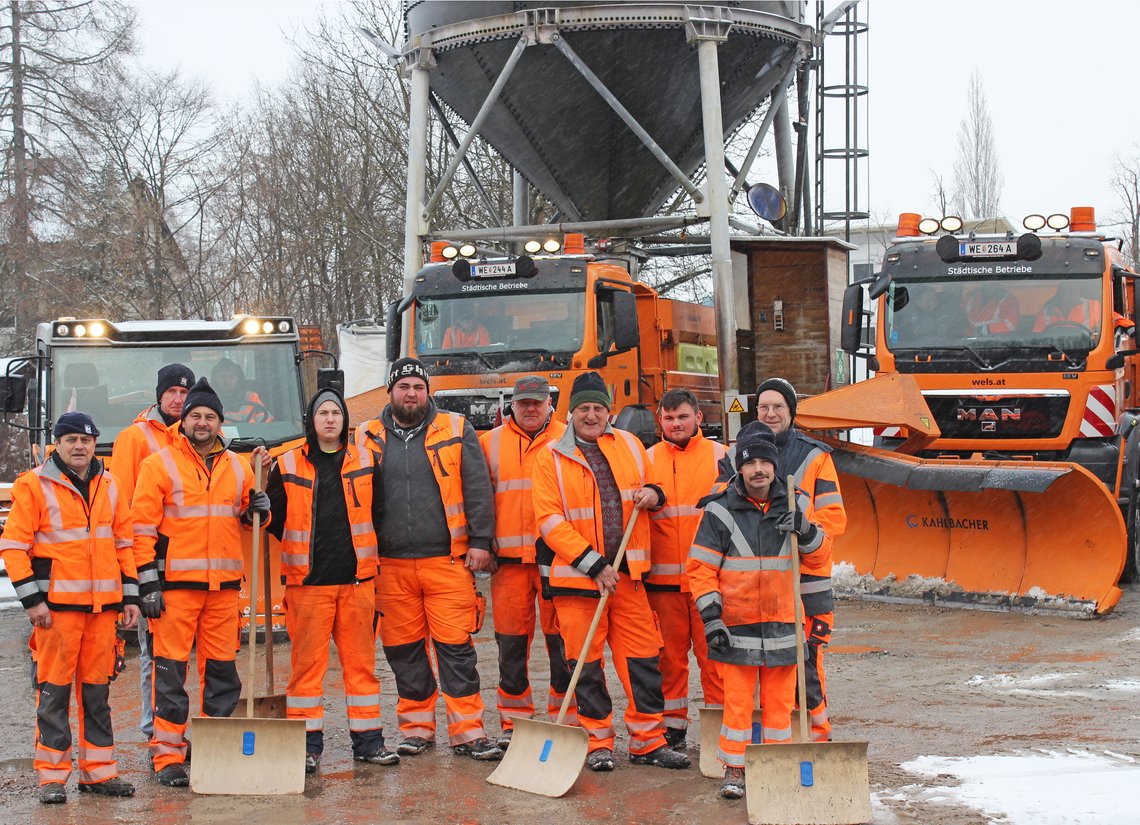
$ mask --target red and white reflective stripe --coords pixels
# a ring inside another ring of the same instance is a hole
[[[1105,384],[1092,387],[1088,394],[1086,405],[1080,429],[1080,437],[1107,437],[1116,434],[1116,388],[1114,384]]]
[[[873,433],[875,436],[886,437],[902,437],[902,427],[891,427],[879,427],[873,428]]]

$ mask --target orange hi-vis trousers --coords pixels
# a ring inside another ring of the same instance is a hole
[[[828,712],[824,655],[834,623],[834,613],[829,612],[815,616],[807,616],[805,622],[805,632],[807,640],[807,654],[805,660],[805,685],[807,693],[813,741],[831,741],[831,725]]]
[[[287,718],[306,720],[307,753],[321,754],[323,749],[324,707],[323,681],[328,668],[330,639],[335,643],[342,668],[349,730],[354,755],[363,756],[376,752],[384,742],[380,710],[380,684],[375,672],[375,642],[373,632],[374,602],[374,579],[357,584],[311,586],[291,585],[286,587],[285,600],[286,621],[291,641],[292,672],[286,691]]]
[[[36,628],[33,633],[37,665],[37,712],[35,756],[33,764],[39,783],[67,782],[72,770],[71,754],[72,740],[69,717],[71,687],[74,682],[77,695],[79,783],[92,784],[115,778],[118,774],[113,752],[113,737],[109,698],[109,675],[114,662],[116,610],[94,613],[52,610],[50,628]]]
[[[160,771],[168,765],[185,762],[187,720],[189,716],[189,698],[185,688],[190,652],[196,646],[200,675],[200,704],[202,716],[229,717],[236,706],[241,690],[235,659],[239,628],[238,589],[215,590],[173,589],[164,591],[165,610],[159,619],[150,621],[154,645],[154,732],[150,745],[155,770]]]
[[[647,595],[651,606],[658,619],[663,639],[661,665],[666,726],[671,729],[688,730],[689,649],[693,650],[699,667],[704,703],[708,707],[721,707],[724,702],[724,688],[717,669],[719,663],[709,660],[704,624],[689,592],[649,591]]]
[[[486,737],[476,653],[471,637],[477,622],[476,594],[473,574],[460,561],[449,556],[407,559],[380,557],[378,603],[381,614],[380,633],[384,651],[395,678],[398,693],[397,720],[403,736],[435,739],[435,708],[441,687],[447,712],[448,741],[453,747]],[[437,661],[439,680],[437,684],[428,653],[429,639]]]
[[[522,563],[501,563],[491,579],[491,601],[500,675],[497,693],[497,707],[503,732],[513,728],[513,718],[534,718],[535,707],[529,676],[529,660],[536,622],[536,599],[538,605],[537,614],[544,637],[550,665],[550,682],[547,710],[552,719],[558,715],[570,677],[553,602],[541,597],[541,582],[537,565]],[[576,708],[572,698],[565,724],[577,724]]]
[[[758,678],[762,707],[762,738],[763,744],[791,742],[791,717],[796,691],[796,665],[769,667],[738,665],[719,662],[718,667],[724,683],[725,701],[717,757],[727,767],[744,768],[745,749],[752,741],[752,721],[756,687]]]
[[[618,586],[607,602],[590,649],[583,653],[584,641],[598,604],[597,598],[556,595],[553,599],[566,649],[568,664],[572,668],[580,656],[585,655],[585,663],[575,691],[579,721],[590,737],[589,750],[613,749],[614,739],[612,704],[604,679],[604,646],[608,641],[614,666],[628,699],[625,720],[630,739],[629,752],[636,755],[649,753],[665,745],[662,686],[659,658],[661,636],[643,587],[624,573],[620,573]]]

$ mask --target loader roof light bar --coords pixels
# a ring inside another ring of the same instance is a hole
[[[241,322],[240,330],[243,334],[248,336],[265,335],[277,333],[289,333],[292,329],[292,323],[287,319],[275,319],[248,317]]]
[[[898,225],[896,235],[899,237],[916,237],[920,235],[919,225],[922,219],[918,213],[902,213],[899,217]]]
[[[73,317],[66,317],[58,320],[54,325],[54,336],[60,338],[72,338],[76,339],[83,338],[93,339],[108,337],[108,323],[101,320],[78,320]]]

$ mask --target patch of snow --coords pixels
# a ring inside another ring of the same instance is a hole
[[[1135,692],[1140,691],[1140,680],[1134,679],[1122,679],[1120,680],[1110,680],[1105,683],[1104,687],[1111,691]]]
[[[1069,672],[1067,673],[1049,673],[1027,676],[1016,676],[1005,673],[996,674],[991,676],[976,675],[967,680],[967,685],[976,686],[1019,687],[1023,688],[1050,684],[1059,681],[1082,676],[1077,672]]]
[[[961,783],[955,787],[939,786],[925,789],[915,797],[933,803],[942,801],[967,806],[1006,825],[1103,825],[1140,821],[1140,795],[1135,791],[1140,779],[1140,767],[1134,759],[1107,753],[1103,755],[1069,749],[1067,753],[1042,750],[985,756],[961,757],[921,756],[900,766],[908,772],[930,778],[952,776]]]

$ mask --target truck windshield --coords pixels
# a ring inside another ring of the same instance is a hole
[[[68,410],[80,410],[91,414],[101,432],[98,442],[108,444],[139,415],[155,403],[156,376],[162,365],[179,362],[191,368],[197,377],[206,377],[222,400],[225,413],[223,438],[262,439],[272,443],[297,437],[303,433],[302,412],[294,345],[287,343],[272,344],[156,346],[152,347],[54,346],[47,412],[52,420]]]
[[[1057,277],[1018,280],[898,279],[891,284],[887,302],[886,335],[889,348],[893,351],[908,349],[996,349],[1046,347],[1066,351],[1088,351],[1096,346],[1102,333],[1101,279],[1094,277],[1074,279]]]
[[[541,353],[576,353],[583,344],[585,296],[582,290],[508,294],[480,294],[449,298],[422,298],[417,302],[414,321],[416,354],[422,356],[434,356],[452,353],[507,354],[522,352]]]

